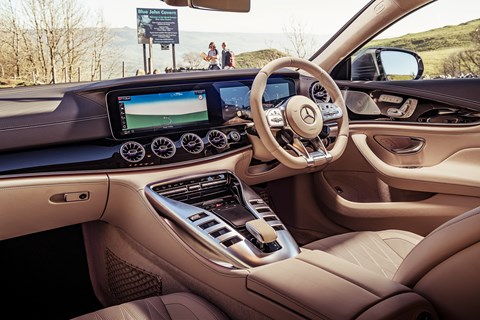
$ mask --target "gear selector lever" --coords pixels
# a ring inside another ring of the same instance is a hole
[[[261,219],[257,219],[249,221],[245,224],[247,230],[252,234],[259,243],[264,244],[270,243],[276,240],[277,236],[276,232],[265,220]]]

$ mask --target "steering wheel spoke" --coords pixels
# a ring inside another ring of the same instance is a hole
[[[325,146],[321,138],[317,137],[313,139],[310,139],[310,143],[312,144],[314,150],[316,150],[311,154],[315,153],[315,157],[319,157],[324,159],[328,162],[332,160],[333,158],[332,156]]]
[[[294,138],[292,143],[286,145],[286,147],[294,152],[298,156],[304,158],[306,162],[308,167],[314,166],[319,161],[326,162],[330,162],[332,159],[332,155],[328,151],[320,138],[310,139],[309,141],[312,147],[310,151],[299,138]]]
[[[307,158],[309,158],[309,153],[308,151],[302,142],[297,138],[293,138],[293,139],[292,143],[286,145],[291,150],[296,153],[297,156],[301,156]]]

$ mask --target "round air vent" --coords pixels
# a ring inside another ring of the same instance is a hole
[[[184,149],[188,152],[193,154],[197,154],[201,152],[204,148],[204,144],[201,138],[197,135],[193,133],[187,133],[181,136],[181,144]]]
[[[313,100],[317,103],[323,103],[330,102],[330,97],[325,88],[317,81],[318,82],[314,82],[310,88],[310,98]]]
[[[227,137],[225,134],[218,130],[212,130],[207,133],[207,137],[210,144],[216,148],[218,149],[222,149],[226,147],[227,145]]]
[[[176,152],[176,148],[174,142],[168,138],[164,137],[160,137],[158,138],[157,138],[152,141],[151,148],[154,154],[163,159],[168,159],[172,157]]]
[[[132,141],[128,141],[130,142],[126,142],[121,146],[120,151],[121,156],[127,161],[133,163],[139,162],[144,158],[145,154],[145,149],[140,143]]]

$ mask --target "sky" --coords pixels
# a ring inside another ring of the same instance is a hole
[[[81,0],[80,2],[93,11],[102,10],[107,22],[110,27],[126,27],[136,28],[136,8],[177,8],[179,12],[179,29],[185,31],[195,31],[212,32],[219,31],[257,33],[283,33],[286,25],[289,21],[301,21],[306,33],[326,35],[332,35],[360,9],[369,1],[366,0],[251,0],[251,13],[224,13],[196,10],[185,7],[171,7],[159,0]],[[475,19],[480,18],[480,0],[440,0],[404,19],[399,27],[393,27],[382,35],[386,37],[391,37],[456,24]]]
[[[196,10],[185,7],[172,7],[159,0],[81,0],[83,4],[91,8],[103,8],[103,12],[111,27],[122,27],[126,26],[136,28],[136,14],[135,8],[178,8],[179,26],[180,30],[210,32],[221,31],[255,33],[282,33],[285,23],[293,19],[301,21],[308,28],[321,18],[322,28],[316,32],[311,28],[312,33],[327,34],[332,34],[346,22],[347,18],[342,21],[328,12],[320,4],[326,1],[312,0],[251,0],[251,12],[245,13],[214,12],[202,10]],[[350,17],[362,7],[368,1],[364,0],[356,0],[340,1],[329,1],[327,8],[329,12],[343,11],[346,16]],[[298,8],[291,8],[292,3],[297,4],[302,2],[302,6],[295,6]],[[112,7],[116,10],[108,9]]]

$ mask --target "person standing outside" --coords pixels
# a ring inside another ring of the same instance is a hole
[[[232,69],[235,67],[234,62],[234,55],[232,51],[227,47],[227,43],[223,41],[222,46],[222,68],[225,69]]]
[[[209,50],[205,58],[205,60],[210,62],[208,69],[209,70],[219,70],[220,68],[219,61],[219,54],[214,42],[210,42],[209,46]]]

